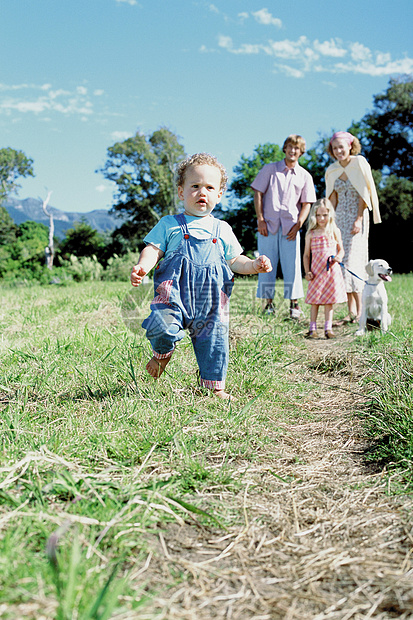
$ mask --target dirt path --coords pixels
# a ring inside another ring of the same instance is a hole
[[[164,596],[153,600],[152,613],[141,613],[138,618],[165,618],[173,620],[197,620],[226,619],[239,620],[305,619],[325,620],[413,618],[412,499],[406,496],[387,496],[385,480],[380,473],[367,469],[362,458],[366,445],[360,434],[360,422],[349,415],[365,401],[360,391],[361,371],[345,351],[345,337],[337,341],[308,341],[306,348],[308,378],[319,383],[316,402],[312,405],[312,422],[282,427],[283,435],[275,437],[271,447],[278,455],[275,463],[272,453],[262,454],[258,466],[248,465],[244,474],[244,493],[238,497],[221,495],[220,502],[236,503],[244,518],[243,525],[215,538],[200,526],[174,524],[155,541],[155,549],[140,577],[156,579],[157,584],[165,584]],[[168,587],[171,573],[184,573],[185,579],[175,590]]]

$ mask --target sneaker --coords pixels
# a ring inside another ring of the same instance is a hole
[[[326,330],[325,333],[325,337],[328,339],[332,339],[336,338],[335,334],[330,330]]]
[[[263,313],[267,315],[269,315],[274,314],[275,310],[275,308],[272,302],[271,302],[267,304],[263,310]]]
[[[295,320],[299,320],[300,318],[303,314],[299,307],[290,307],[290,319]]]

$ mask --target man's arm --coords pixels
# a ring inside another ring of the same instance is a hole
[[[263,216],[263,193],[258,191],[259,190],[254,190],[254,205],[256,213],[258,233],[264,236],[268,236],[267,224],[266,223]]]
[[[297,234],[304,224],[308,216],[310,209],[312,203],[302,203],[301,211],[300,211],[297,222],[294,224],[287,234],[287,240],[295,240]]]

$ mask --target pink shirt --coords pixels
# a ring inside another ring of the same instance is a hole
[[[298,219],[302,204],[315,202],[316,198],[313,180],[309,172],[297,164],[292,168],[286,167],[285,159],[281,161],[264,165],[251,185],[252,189],[259,191],[263,194],[263,214],[269,233],[274,235],[282,225],[282,234],[286,235]]]

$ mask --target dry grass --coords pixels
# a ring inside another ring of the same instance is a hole
[[[174,473],[174,459],[186,458],[178,435],[160,453],[154,435],[152,447],[139,463],[124,467],[99,452],[98,464],[91,473],[84,455],[62,458],[44,448],[3,466],[0,490],[17,495],[30,465],[33,480],[52,470],[70,472],[88,502],[105,487],[129,488],[130,495],[109,520],[106,512],[82,515],[71,509],[71,503],[50,499],[40,514],[27,499],[17,507],[0,505],[0,530],[24,522],[45,523],[48,535],[63,526],[77,528],[86,559],[97,558],[87,571],[104,574],[113,559],[111,542],[127,541],[128,554],[121,568],[129,586],[111,617],[118,620],[353,620],[413,618],[413,530],[412,521],[413,497],[388,493],[392,482],[377,467],[367,466],[363,457],[368,446],[355,412],[366,406],[365,379],[371,371],[360,358],[350,329],[340,328],[336,341],[305,341],[296,330],[291,339],[284,337],[291,324],[282,324],[282,353],[290,348],[285,359],[270,355],[262,362],[270,365],[275,385],[298,385],[275,402],[264,401],[263,426],[268,425],[268,441],[256,440],[254,457],[233,451],[229,468],[234,484],[211,484],[192,489],[190,502],[211,512],[211,506],[218,506],[227,528],[183,510],[166,494],[139,495],[146,484],[169,479]],[[211,442],[204,455],[192,451],[188,459],[205,458],[205,470],[220,472],[225,458],[225,442],[219,434],[222,429],[239,437],[248,426],[250,410],[243,414],[241,402],[229,415],[240,416],[241,423],[223,426],[227,415],[221,405],[217,416],[210,396],[208,423],[203,420],[206,398],[166,376],[145,404],[145,393],[153,388],[145,382],[124,386],[126,366],[122,367],[122,394],[129,390],[150,417],[159,421],[159,412],[148,407],[152,399],[175,398],[171,428],[181,428],[184,437],[202,437],[207,425],[216,423],[217,443]],[[56,617],[57,601],[38,574],[37,593],[28,595],[29,602],[0,604],[0,619],[50,620]],[[98,325],[97,332],[112,329],[119,321],[116,303],[108,301],[78,312],[75,319],[81,326]],[[272,324],[255,313],[232,321],[231,345],[234,349],[252,334],[264,339]],[[84,409],[84,436],[110,408],[91,383],[94,397],[75,396]],[[182,353],[181,368],[193,372],[190,354]],[[57,318],[46,323],[53,336],[62,328]],[[25,405],[36,418],[40,395]],[[4,406],[17,397],[10,388],[1,399]],[[258,391],[253,383],[244,390],[252,402]],[[123,432],[124,425],[103,428],[104,434]],[[89,347],[101,346],[101,356],[106,355],[107,343],[94,340]],[[138,513],[141,504],[148,507],[146,524]],[[180,408],[190,407],[192,416],[180,417]],[[20,325],[17,321],[6,328],[11,332]],[[91,407],[96,408],[96,417],[86,415]],[[168,514],[168,519],[157,518],[157,513]],[[271,342],[276,350],[277,338],[273,335]],[[67,391],[74,380],[68,376]],[[33,322],[41,332],[42,322]],[[246,439],[254,442],[253,432]],[[25,588],[22,578],[17,587]],[[242,372],[242,354],[238,360]]]
[[[359,423],[352,413],[355,408],[362,407],[365,399],[360,387],[360,380],[366,371],[345,348],[346,336],[343,332],[343,338],[333,343],[325,341],[306,342],[302,364],[311,379],[319,384],[316,402],[313,394],[306,404],[305,416],[301,424],[282,425],[283,435],[274,445],[274,453],[261,451],[256,464],[239,463],[239,473],[243,479],[243,491],[237,495],[220,492],[218,499],[221,504],[236,507],[244,517],[237,527],[215,536],[199,525],[174,522],[153,538],[146,563],[140,567],[135,582],[136,587],[155,581],[163,594],[152,601],[152,613],[116,616],[122,618],[185,620],[209,620],[213,618],[251,620],[300,619],[327,620],[413,618],[412,498],[387,495],[387,482],[380,472],[367,469],[362,458],[366,446],[359,432]],[[182,573],[182,581],[177,588],[169,588],[171,574]]]

